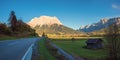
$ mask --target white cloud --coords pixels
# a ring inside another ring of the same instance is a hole
[[[112,4],[112,8],[116,9],[120,9],[120,6],[116,5],[117,4]]]

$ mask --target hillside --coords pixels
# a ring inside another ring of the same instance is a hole
[[[54,34],[58,35],[71,34],[80,34],[82,32],[77,31],[63,25],[60,25],[54,24],[50,26],[46,25],[40,26],[42,27],[38,26],[34,27],[34,28],[38,34],[42,34],[44,32],[47,34]]]

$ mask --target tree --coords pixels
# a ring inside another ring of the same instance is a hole
[[[107,45],[109,52],[108,60],[120,60],[120,25],[114,24],[112,26],[108,27],[108,29],[106,31],[106,36],[105,37],[107,41]]]
[[[73,43],[75,40],[75,38],[70,39],[72,40]]]
[[[31,28],[28,24],[24,23],[22,19],[18,19],[18,21],[14,11],[11,11],[10,16],[8,20],[9,22],[9,26],[12,31],[12,34],[15,34],[17,37],[17,35],[20,36],[37,36],[37,34],[36,34],[34,29]]]
[[[45,33],[43,31],[42,37],[45,37]]]
[[[14,11],[11,11],[10,16],[8,20],[10,25],[10,27],[12,30],[13,31],[17,30],[16,29],[17,23],[17,19]]]

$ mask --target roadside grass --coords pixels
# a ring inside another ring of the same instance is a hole
[[[16,39],[18,38],[10,36],[4,35],[0,35],[0,41],[5,40],[9,40]]]
[[[34,36],[22,37],[17,37],[5,35],[0,35],[0,41],[7,40],[13,40],[23,38],[34,38],[39,36]]]
[[[38,60],[56,60],[56,58],[50,54],[46,47],[45,46],[45,42],[44,44],[45,39],[43,39],[39,41],[38,45],[38,49],[39,55]]]
[[[65,39],[61,40],[63,39],[56,40],[58,39],[53,39],[53,42],[61,48],[67,52],[75,56],[79,56],[85,58],[91,58],[89,59],[93,58],[98,59],[103,58],[107,56],[107,49],[106,48],[102,49],[92,50],[94,49],[86,49],[82,47],[87,45],[86,44],[85,41],[86,43],[86,39],[77,39],[77,40],[73,42],[69,39]]]

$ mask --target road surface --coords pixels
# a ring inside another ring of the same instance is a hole
[[[31,44],[35,43],[38,39],[39,41],[39,38],[25,38],[25,39],[11,40],[4,41],[0,41],[0,60],[21,60],[27,50]]]

